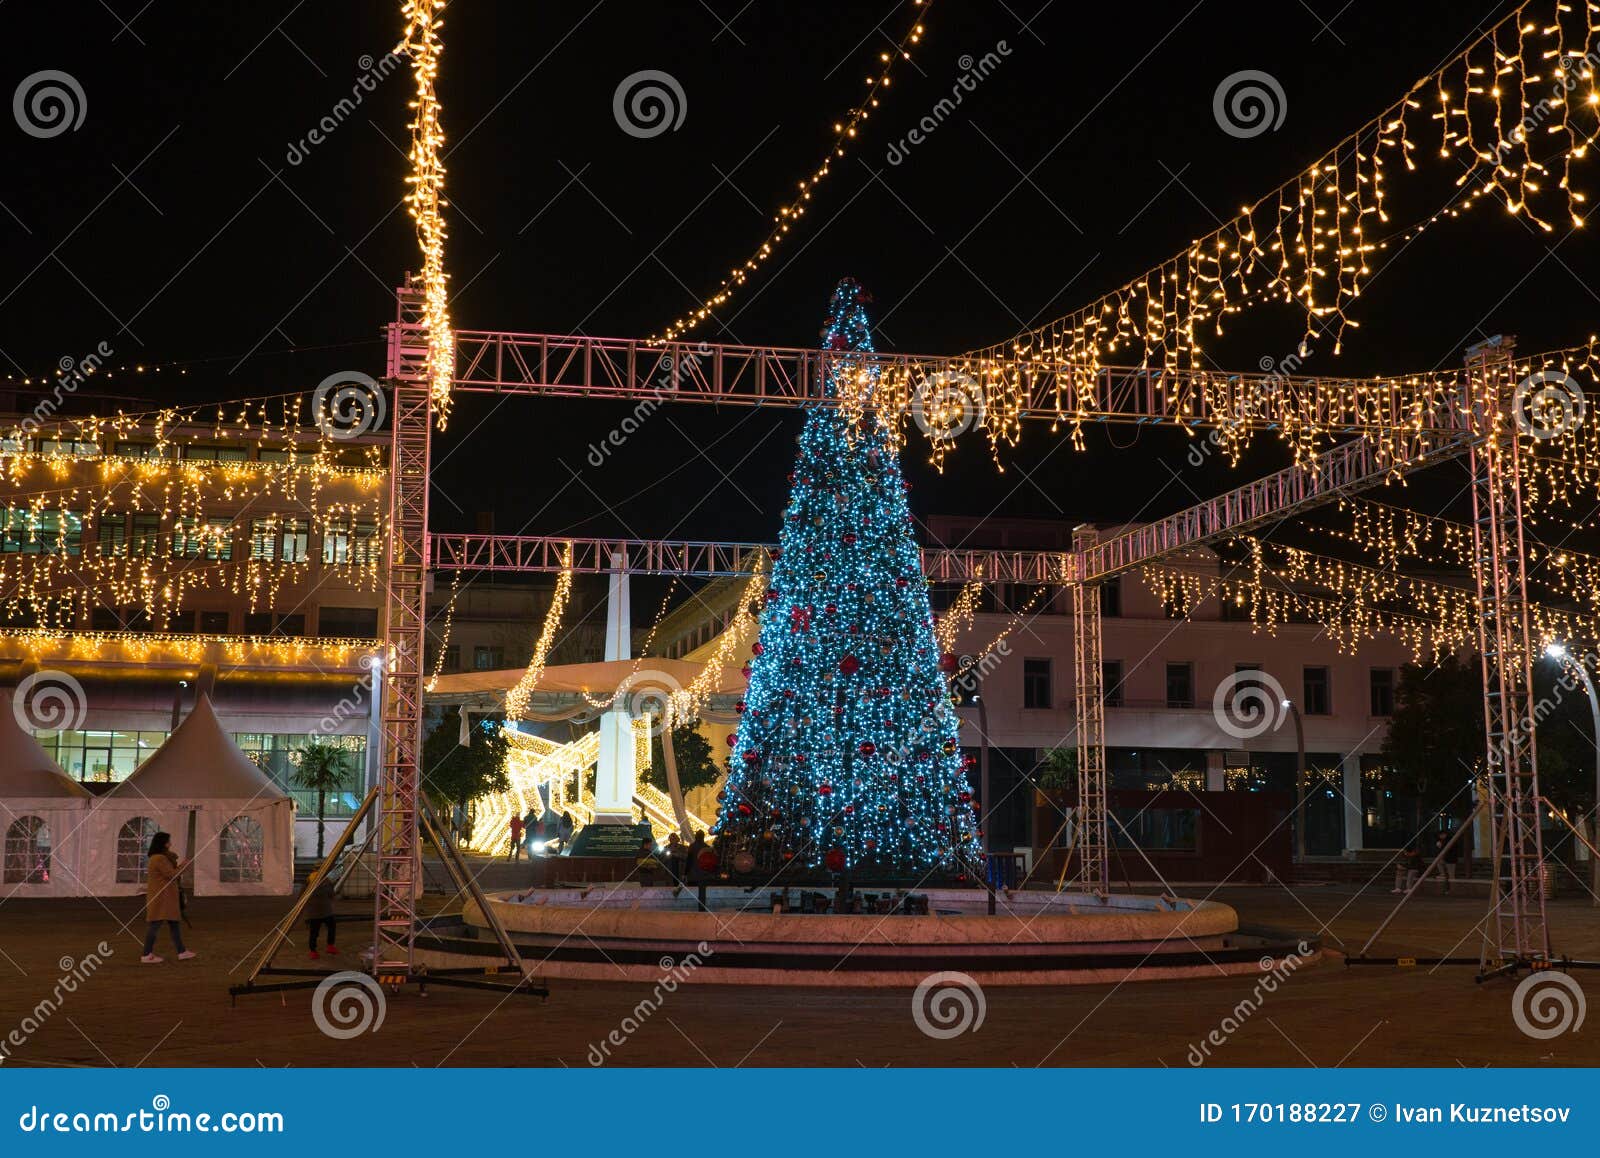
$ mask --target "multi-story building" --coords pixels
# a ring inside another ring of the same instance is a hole
[[[1136,571],[1108,581],[1101,588],[1106,759],[1111,789],[1297,792],[1301,735],[1307,772],[1306,852],[1320,856],[1401,842],[1404,822],[1382,781],[1380,757],[1401,666],[1413,658],[1397,638],[1367,640],[1355,655],[1343,650],[1318,623],[1286,622],[1269,634],[1250,623],[1248,609],[1213,596],[1180,612]],[[990,588],[956,646],[961,653],[980,654],[1005,633],[983,672],[978,708],[963,710],[965,743],[976,746],[980,728],[989,738],[991,848],[1048,840],[1050,833],[1031,833],[1034,771],[1053,748],[1076,746],[1073,631],[1070,594],[1014,586]],[[936,517],[928,525],[939,543],[992,548],[1068,549],[1073,528],[1066,523]],[[1211,552],[1188,552],[1185,569],[1219,575],[1223,565]],[[955,592],[937,586],[931,593],[937,611],[948,605]],[[1264,693],[1242,704],[1238,694],[1252,686]]]
[[[128,419],[53,421],[47,437],[33,433],[26,416],[13,416],[0,454],[0,659],[17,683],[36,672],[32,698],[22,707],[42,744],[67,772],[91,786],[123,780],[161,744],[199,693],[209,694],[235,742],[298,800],[297,844],[303,855],[315,846],[317,795],[296,785],[297,752],[312,740],[332,743],[348,752],[346,787],[325,797],[323,818],[335,834],[376,776],[377,737],[374,687],[380,667],[387,439],[380,434],[331,439],[315,428],[272,422],[252,413],[205,423],[157,414]],[[523,665],[550,599],[550,587],[463,581],[459,590],[438,592],[429,600],[432,625],[453,619],[453,641],[437,661],[481,667]],[[598,657],[600,633],[585,621],[579,597],[557,662]]]

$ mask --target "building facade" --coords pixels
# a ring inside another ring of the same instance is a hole
[[[1317,623],[1286,623],[1270,634],[1256,628],[1242,609],[1210,598],[1179,615],[1137,571],[1104,583],[1101,594],[1106,757],[1110,788],[1131,791],[1192,790],[1297,793],[1302,735],[1306,767],[1306,853],[1327,856],[1404,843],[1416,820],[1384,785],[1381,754],[1401,667],[1413,658],[1399,640],[1381,637],[1364,642],[1357,653],[1344,652]],[[991,848],[1048,843],[1051,834],[1035,832],[1033,791],[1053,749],[1076,747],[1073,621],[1070,592],[1001,585],[986,588],[970,625],[956,638],[957,653],[981,655],[1003,636],[980,669],[977,703],[963,704],[963,743],[970,749],[988,748]],[[1073,527],[1065,522],[934,517],[928,523],[935,540],[947,545],[1068,550]],[[1204,550],[1186,558],[1185,567],[1219,575],[1224,563]],[[949,608],[958,590],[937,586],[930,591],[936,612]],[[1184,840],[1180,832],[1152,840]]]

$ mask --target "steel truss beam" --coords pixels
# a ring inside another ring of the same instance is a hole
[[[984,364],[968,357],[854,352],[849,357],[919,385],[931,379],[943,389],[954,383],[973,394],[1020,391],[1023,418],[1176,425],[1188,427],[1252,425],[1261,430],[1317,430],[1390,436],[1398,430],[1460,432],[1464,427],[1458,385],[1445,376],[1436,381],[1105,367],[1089,373],[1065,363],[1040,360],[1028,364],[1019,381],[1009,372],[1015,361]],[[456,331],[456,389],[467,392],[630,400],[651,406],[666,402],[751,406],[833,405],[820,388],[837,354],[812,348],[756,347],[702,342],[657,343],[642,339],[488,331]],[[414,372],[391,347],[390,378]],[[1002,408],[986,399],[982,410],[998,413]]]
[[[571,547],[573,573],[599,574],[617,571],[616,559],[622,559],[622,569],[633,574],[697,577],[732,577],[753,575],[773,545],[752,543],[584,538],[437,533],[430,536],[433,569],[514,573],[561,573],[566,552]],[[1068,552],[976,550],[926,547],[922,551],[924,573],[931,581],[1066,585],[1072,583],[1071,556]]]
[[[1354,439],[1316,457],[1304,467],[1290,467],[1141,526],[1093,542],[1075,553],[1075,567],[1086,581],[1101,580],[1183,550],[1284,519],[1469,451],[1472,439],[1464,435],[1417,434],[1394,456],[1385,456],[1367,439]]]

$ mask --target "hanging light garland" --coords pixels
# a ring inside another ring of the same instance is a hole
[[[1432,658],[1477,648],[1480,615],[1475,590],[1377,569],[1242,535],[1233,541],[1249,551],[1248,561],[1220,575],[1180,564],[1151,564],[1141,569],[1141,577],[1174,615],[1187,615],[1208,598],[1227,600],[1247,612],[1254,627],[1271,635],[1287,623],[1320,623],[1341,653],[1354,653],[1362,642],[1381,635],[1398,638],[1416,658]],[[1535,641],[1600,638],[1600,618],[1529,603],[1530,634]]]
[[[164,629],[197,591],[217,590],[248,598],[248,611],[275,605],[280,587],[307,581],[311,536],[323,538],[326,564],[339,568],[340,581],[358,590],[377,591],[387,510],[382,447],[335,438],[328,429],[311,432],[299,422],[304,402],[287,396],[208,407],[68,419],[14,427],[0,437],[0,608],[7,616],[51,629],[70,629],[99,607],[141,611],[150,625]],[[224,449],[276,453],[282,461],[204,459]],[[305,536],[305,550],[284,551],[285,535]],[[250,532],[235,547],[235,533],[243,526]]]
[[[879,107],[882,92],[890,86],[895,65],[902,60],[910,61],[912,48],[919,43],[924,31],[922,22],[932,5],[932,0],[913,0],[914,14],[912,23],[896,43],[894,51],[881,51],[872,72],[866,77],[867,91],[865,98],[832,126],[832,142],[826,155],[809,177],[798,181],[795,195],[779,207],[773,218],[774,224],[758,247],[744,261],[730,269],[716,290],[700,305],[667,325],[655,340],[664,342],[678,339],[708,319],[738,291],[768,260],[805,214],[818,185],[830,175],[834,163],[843,158],[873,110]]]
[[[447,425],[454,379],[454,338],[449,314],[448,281],[444,266],[446,230],[443,215],[445,170],[441,156],[444,140],[436,85],[442,46],[439,35],[446,0],[403,0],[401,7],[406,29],[396,51],[410,55],[415,86],[408,183],[407,206],[415,224],[423,267],[418,279],[423,293],[422,322],[427,334],[427,373],[433,404],[441,430]]]
[[[942,655],[955,651],[955,640],[965,631],[971,628],[983,587],[980,578],[967,583],[952,602],[943,615],[939,616],[934,626],[934,636]]]
[[[460,572],[456,572],[452,577],[450,596],[444,612],[444,625],[431,674],[424,685],[424,692],[434,692],[443,671],[450,641],[460,576]]]
[[[1581,228],[1585,195],[1575,186],[1574,162],[1585,160],[1597,133],[1594,63],[1600,56],[1600,8],[1591,2],[1529,0],[1306,169],[1176,255],[1098,300],[1056,321],[974,355],[1018,376],[1039,359],[1067,361],[1090,370],[1126,351],[1168,368],[1203,366],[1201,332],[1221,333],[1223,319],[1257,301],[1274,300],[1296,305],[1305,313],[1307,339],[1315,337],[1319,320],[1333,327],[1337,355],[1344,328],[1357,325],[1344,313],[1372,273],[1371,255],[1386,243],[1378,234],[1389,219],[1385,206],[1387,170],[1397,165],[1412,172],[1430,158],[1466,165],[1454,183],[1470,191],[1449,217],[1491,196],[1547,233],[1558,216]],[[1557,146],[1554,158],[1537,155],[1540,141]]]
[[[507,718],[512,721],[525,719],[531,696],[543,676],[549,654],[565,613],[572,586],[573,545],[568,543],[563,553],[562,568],[558,576],[539,636],[535,642],[526,670],[515,686],[508,690],[505,698]]]

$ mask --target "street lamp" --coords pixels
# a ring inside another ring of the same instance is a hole
[[[1296,856],[1303,862],[1308,854],[1306,802],[1306,762],[1303,720],[1300,710],[1288,697],[1281,699],[1281,708],[1292,715],[1295,727],[1297,743],[1297,765],[1296,774],[1297,794],[1296,817]]]
[[[1600,699],[1597,695],[1595,685],[1582,658],[1574,655],[1560,642],[1552,642],[1545,647],[1545,654],[1576,673],[1582,681],[1588,697],[1591,709],[1596,751],[1596,811],[1593,815],[1600,821]],[[1596,858],[1591,851],[1591,883],[1592,905],[1600,907],[1600,858]],[[1590,834],[1600,833],[1600,823],[1590,823]]]

